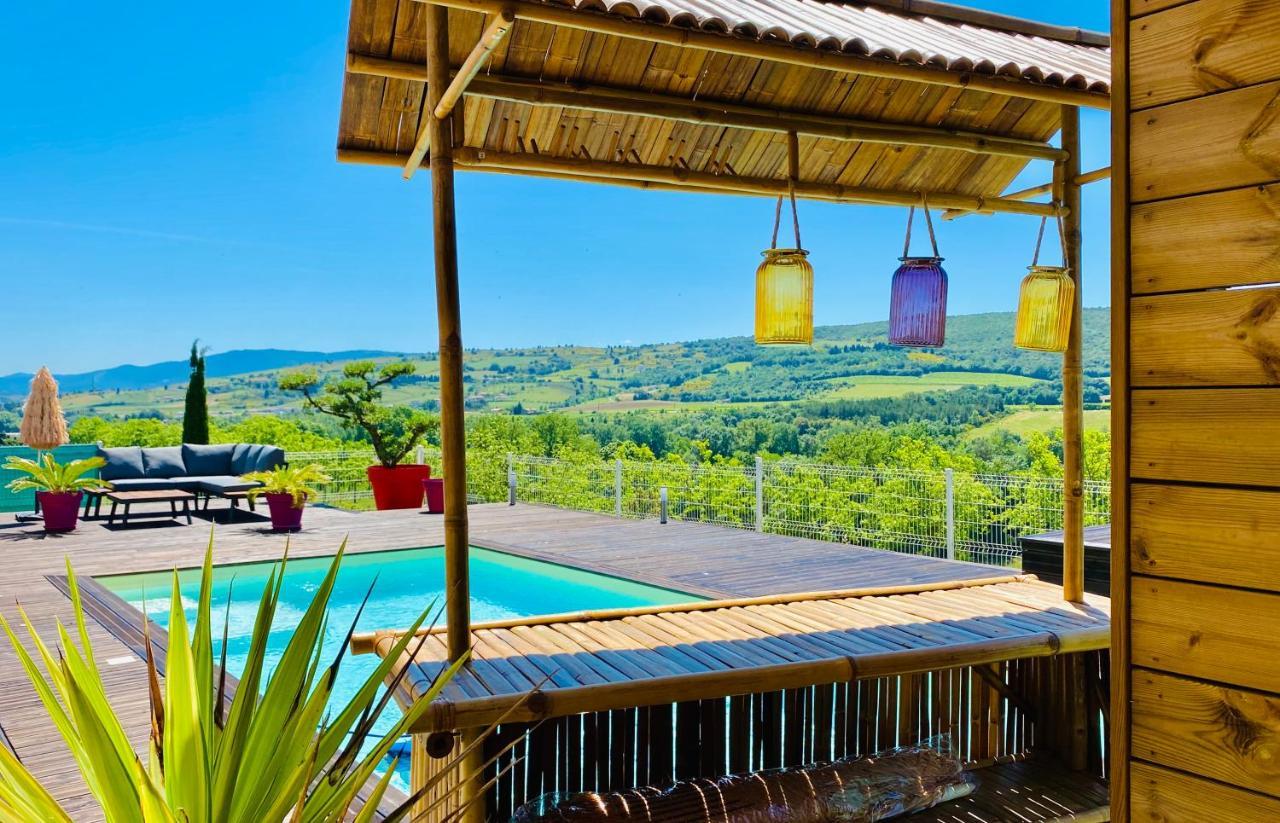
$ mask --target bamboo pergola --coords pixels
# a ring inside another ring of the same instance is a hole
[[[1108,171],[1081,172],[1079,108],[1108,108],[1109,49],[1106,36],[921,0],[729,0],[714,7],[690,0],[639,5],[621,0],[353,0],[338,146],[339,161],[396,167],[406,179],[430,169],[440,354],[442,445],[446,491],[447,658],[457,659],[473,646],[468,607],[466,477],[454,177],[455,168],[670,191],[697,192],[910,206],[926,202],[954,217],[977,212],[1063,218],[1066,262],[1076,283],[1073,327],[1063,361],[1064,497],[1064,600],[1083,603],[1083,433],[1080,188]],[[1051,163],[1048,183],[1016,192],[1005,191],[1029,163]]]

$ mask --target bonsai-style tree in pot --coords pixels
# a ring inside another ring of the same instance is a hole
[[[422,464],[405,464],[404,460],[426,436],[438,430],[439,418],[424,412],[404,407],[389,407],[382,404],[383,388],[415,373],[416,365],[406,362],[394,362],[379,366],[373,361],[354,361],[345,365],[341,377],[323,382],[315,370],[304,370],[284,376],[279,383],[281,390],[300,392],[311,408],[342,420],[366,433],[380,464],[368,468],[367,473],[378,509],[418,508],[422,505],[423,491],[422,481],[430,476],[430,467]]]
[[[9,457],[3,469],[27,475],[9,482],[7,489],[16,492],[34,490],[43,514],[45,530],[49,532],[67,532],[75,529],[78,522],[78,513],[85,489],[107,487],[111,484],[87,474],[104,465],[105,461],[99,457],[80,459],[61,464],[49,453],[44,453],[38,461],[20,457]]]
[[[254,472],[244,475],[244,479],[262,484],[246,492],[251,500],[262,494],[266,498],[274,531],[296,531],[300,529],[304,508],[307,500],[319,496],[315,486],[331,480],[316,464],[296,467],[286,465],[265,471]]]

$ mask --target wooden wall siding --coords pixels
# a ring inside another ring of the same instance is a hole
[[[1141,109],[1280,78],[1280,50],[1257,49],[1257,39],[1280,27],[1280,3],[1256,0],[1203,0],[1171,8],[1133,21],[1130,34],[1132,70],[1130,104],[1133,109]]]
[[[1165,768],[1143,763],[1133,763],[1131,777],[1133,787],[1132,816],[1133,823],[1170,823],[1174,821],[1270,821],[1280,819],[1280,802],[1272,798]]]
[[[1275,757],[1280,748],[1280,732],[1275,719],[1280,713],[1280,698],[1256,692],[1234,689],[1138,669],[1133,675],[1132,692],[1134,707],[1132,742],[1134,755],[1149,761],[1274,796],[1280,794],[1280,760]]]
[[[1131,151],[1130,162],[1131,197],[1138,202],[1273,182],[1280,178],[1280,82],[1272,82],[1137,112],[1130,114]]]
[[[1118,0],[1117,5],[1124,3],[1129,9],[1120,19],[1135,18],[1164,9],[1181,5],[1187,0],[1127,0]]]
[[[1274,487],[1280,479],[1280,392],[1266,388],[1250,389],[1233,388],[1227,389],[1135,389],[1131,400],[1130,471],[1133,478],[1247,486]],[[1181,344],[1172,339],[1165,345],[1176,346]],[[1140,356],[1135,347],[1133,357]]]
[[[1155,386],[1251,386],[1280,384],[1280,287],[1272,287],[1159,295],[1135,298],[1131,305],[1131,385],[1136,387]],[[1176,347],[1167,343],[1170,338],[1178,340]]]
[[[1272,184],[1137,205],[1132,210],[1130,275],[1134,294],[1143,294],[1275,282],[1280,281],[1280,185]]]
[[[1154,578],[1135,577],[1131,589],[1132,664],[1243,687],[1280,693],[1280,671],[1275,664],[1280,658],[1280,598],[1273,594]],[[1280,711],[1266,719],[1272,728],[1280,728]],[[1141,711],[1133,711],[1134,729],[1139,725]]]
[[[1130,562],[1133,573],[1270,591],[1280,591],[1280,492],[1146,483],[1135,483],[1130,490]]]

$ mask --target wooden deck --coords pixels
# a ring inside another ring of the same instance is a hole
[[[695,524],[616,520],[610,517],[535,506],[494,504],[471,507],[473,543],[712,597],[751,597],[790,592],[936,583],[1008,574],[1007,570]],[[0,600],[6,617],[15,617],[13,601],[20,601],[42,633],[54,631],[55,620],[72,620],[68,600],[47,578],[63,574],[66,557],[83,576],[197,566],[211,526],[198,520],[194,527],[159,519],[110,529],[101,522],[84,523],[76,533],[46,537],[35,524],[16,522],[7,516],[0,523]],[[19,756],[44,781],[77,821],[101,819],[95,804],[72,769],[66,749],[49,723],[7,644],[0,645],[0,724]],[[353,513],[315,508],[307,513],[307,529],[291,538],[292,556],[320,556],[333,553],[342,539],[350,536],[349,552],[361,552],[442,544],[442,519],[418,512]],[[93,625],[90,634],[110,698],[141,752],[148,732],[146,668],[131,647],[101,626]],[[269,533],[261,519],[211,527],[215,534],[215,564],[280,558],[287,538]]]

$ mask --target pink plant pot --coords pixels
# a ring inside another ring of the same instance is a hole
[[[68,532],[77,528],[79,508],[83,497],[83,492],[61,492],[57,493],[44,491],[36,492],[44,522],[45,532]]]
[[[423,480],[422,483],[424,490],[427,509],[429,513],[440,514],[444,512],[444,483],[442,478],[429,478]]]
[[[296,531],[301,529],[301,522],[305,506],[294,506],[293,499],[290,494],[282,493],[265,493],[272,524],[273,531]]]

